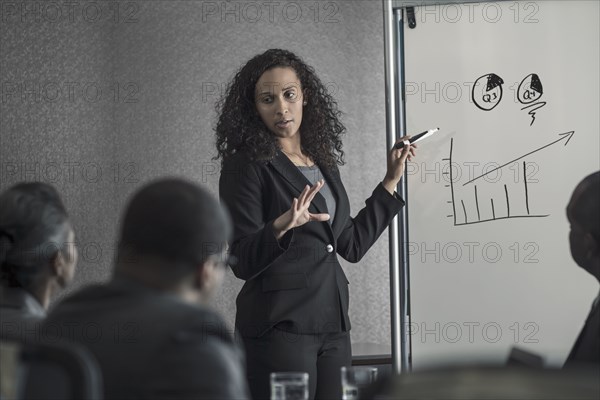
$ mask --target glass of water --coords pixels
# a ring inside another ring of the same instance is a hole
[[[308,381],[309,377],[308,373],[304,372],[275,372],[270,374],[271,394],[271,400],[307,400],[309,393]]]
[[[377,368],[365,366],[354,366],[350,367],[341,367],[342,400],[358,400],[363,390],[376,381],[377,377]]]

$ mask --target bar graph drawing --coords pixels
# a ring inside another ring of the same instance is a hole
[[[459,200],[455,190],[455,185],[453,173],[453,153],[454,141],[451,137],[449,157],[442,160],[449,163],[447,175],[449,175],[449,184],[445,186],[450,187],[451,199],[447,203],[451,204],[452,208],[452,214],[446,217],[452,218],[454,226],[461,226],[515,218],[538,218],[550,216],[547,214],[540,214],[532,213],[530,209],[527,170],[527,163],[524,158],[555,144],[564,141],[565,147],[576,132],[570,131],[559,134],[560,138],[525,154],[471,179],[461,185],[464,187],[470,184],[473,188],[471,194],[467,195],[470,201],[474,203],[474,209],[470,209],[469,212],[464,197]],[[508,186],[503,184],[504,197],[500,203],[503,203],[501,212],[497,210],[499,205],[494,203],[494,198],[489,198],[489,204],[487,199],[482,199],[475,182],[486,176],[510,165],[514,165],[519,160],[523,160],[521,170],[523,183],[522,190],[524,194],[524,204],[519,204],[519,209],[524,209],[526,213],[520,212],[511,212],[511,194]],[[483,210],[489,215],[491,211],[491,217],[482,217]]]

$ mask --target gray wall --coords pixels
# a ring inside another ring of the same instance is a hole
[[[2,2],[0,25],[0,74],[2,81],[0,128],[0,185],[2,189],[18,181],[39,180],[54,184],[61,191],[74,222],[81,259],[72,290],[110,277],[119,218],[127,198],[144,182],[165,175],[184,176],[203,184],[218,195],[219,164],[211,160],[214,155],[214,103],[235,70],[250,57],[269,48],[278,47],[294,51],[310,63],[337,98],[348,130],[344,143],[348,163],[341,170],[354,215],[385,173],[385,115],[382,6],[380,1],[266,2],[139,1],[105,2]],[[351,283],[352,341],[389,344],[389,293],[386,231],[368,254],[358,265],[343,264]],[[230,273],[214,304],[233,325],[235,301],[241,282]]]

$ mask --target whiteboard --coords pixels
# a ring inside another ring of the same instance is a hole
[[[504,363],[513,345],[543,356],[547,367],[561,367],[585,320],[598,289],[598,282],[575,264],[570,255],[565,207],[577,182],[600,168],[599,2],[595,1],[509,1],[494,3],[456,4],[416,7],[416,29],[404,25],[407,132],[414,134],[439,126],[441,131],[419,144],[418,158],[408,164],[408,195],[412,357],[414,370],[441,364],[469,362]]]

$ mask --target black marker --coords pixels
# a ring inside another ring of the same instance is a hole
[[[403,148],[405,144],[412,144],[432,135],[440,129],[438,128],[434,128],[436,129],[431,129],[427,131],[423,132],[412,137],[408,140],[398,143],[394,146],[394,149],[401,149]]]

